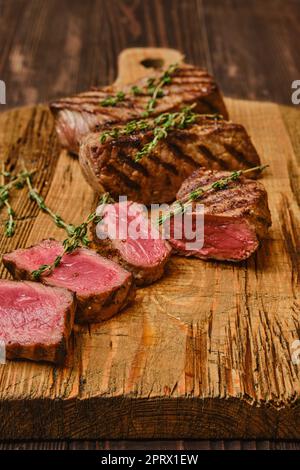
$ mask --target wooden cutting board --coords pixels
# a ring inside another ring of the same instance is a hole
[[[263,179],[268,192],[273,224],[269,236],[255,256],[238,265],[173,257],[163,279],[152,286],[139,290],[135,303],[122,314],[100,325],[76,327],[73,350],[64,369],[30,362],[10,362],[0,367],[0,439],[44,438],[119,438],[300,438],[300,364],[294,364],[291,356],[297,357],[296,340],[300,338],[300,232],[300,175],[299,171],[300,143],[299,111],[275,104],[226,99],[231,119],[245,125],[251,135],[264,163],[271,164]],[[93,192],[84,180],[77,161],[59,148],[52,117],[45,105],[10,110],[0,115],[0,155],[10,168],[18,167],[23,158],[28,168],[38,169],[35,184],[42,193],[48,205],[68,221],[78,223],[90,212],[94,199]],[[64,232],[58,228],[28,200],[25,189],[16,194],[11,202],[18,215],[18,229],[13,239],[1,238],[1,253],[20,247],[26,247],[46,237],[64,238]],[[135,49],[123,51],[119,59],[119,85],[150,72],[141,63],[148,65],[167,64],[182,60],[180,52],[164,49]],[[10,277],[2,265],[1,277]]]

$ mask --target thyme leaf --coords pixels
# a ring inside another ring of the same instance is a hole
[[[117,92],[116,96],[110,96],[106,98],[100,102],[101,106],[105,107],[112,106],[112,107],[116,106],[117,103],[124,101],[126,97],[124,92],[122,91],[118,91],[120,92]]]
[[[164,92],[163,87],[168,84],[170,84],[172,79],[172,75],[178,69],[178,64],[171,64],[163,73],[160,77],[156,79],[152,78],[148,78],[147,87],[148,94],[152,97],[148,101],[145,108],[145,112],[143,113],[143,117],[147,117],[153,112],[155,107],[157,103],[157,99],[164,96]]]
[[[16,228],[15,213],[10,203],[9,199],[10,195],[10,191],[15,188],[19,189],[23,187],[27,176],[27,172],[22,171],[15,176],[14,176],[9,172],[5,170],[4,164],[3,163],[2,170],[0,173],[1,178],[0,191],[0,209],[5,206],[8,217],[5,221],[4,225],[5,231],[5,236],[9,238],[13,236]],[[5,178],[9,177],[10,181],[5,185]]]
[[[164,224],[167,220],[176,215],[184,213],[189,205],[194,201],[199,199],[206,193],[212,191],[217,191],[222,190],[227,188],[230,182],[238,180],[241,176],[251,172],[256,171],[262,172],[266,168],[270,165],[261,165],[244,170],[240,170],[232,172],[228,177],[222,178],[214,182],[206,187],[200,187],[196,188],[185,196],[184,201],[177,201],[173,204],[173,208],[168,212],[160,216],[157,221],[158,225]]]
[[[86,219],[80,225],[76,226],[70,224],[66,224],[61,217],[51,211],[43,202],[42,207],[38,202],[39,198],[35,200],[41,209],[49,214],[58,226],[66,230],[68,237],[63,242],[63,252],[55,258],[52,264],[43,264],[36,270],[32,271],[32,276],[35,280],[39,279],[42,274],[49,275],[53,270],[59,266],[64,255],[74,252],[77,248],[89,246],[90,242],[87,235],[88,227],[91,223],[97,223],[101,220],[101,216],[95,211],[88,215]],[[104,207],[106,203],[110,201],[110,195],[106,192],[101,198],[99,203]],[[57,224],[57,220],[59,220],[59,225]]]
[[[156,147],[160,140],[165,139],[168,135],[169,132],[175,129],[183,129],[187,127],[195,122],[198,115],[192,111],[194,105],[187,107],[183,108],[180,112],[172,113],[164,113],[155,118],[154,121],[153,139],[149,142],[143,146],[143,147],[135,156],[135,161],[139,162],[138,161],[145,156],[150,154]]]

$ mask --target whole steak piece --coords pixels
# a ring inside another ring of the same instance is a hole
[[[132,275],[117,264],[100,256],[94,251],[84,248],[80,248],[70,254],[64,255],[60,265],[47,276],[41,276],[41,281],[47,285],[63,287],[68,289],[76,294],[77,306],[75,319],[76,323],[95,323],[108,319],[124,308],[135,296],[135,290]],[[25,249],[19,249],[3,256],[3,263],[16,279],[32,279],[32,272],[44,264],[51,264],[63,250],[62,244],[55,240],[49,239],[43,241],[36,245]]]
[[[50,104],[50,108],[56,119],[56,128],[61,144],[73,153],[78,154],[79,144],[84,136],[88,133],[96,130],[98,126],[117,123],[122,124],[134,119],[140,118],[145,109],[147,103],[150,98],[148,88],[148,77],[121,89],[125,95],[123,99],[108,106],[101,105],[105,100],[115,96],[120,90],[113,86],[100,89],[95,89],[66,98],[55,101]],[[164,95],[157,100],[157,104],[151,115],[155,116],[164,112],[177,111],[184,106],[196,103],[195,111],[201,113],[219,113],[226,119],[228,115],[221,93],[215,81],[206,71],[191,65],[180,65],[172,75],[171,81],[163,87]],[[150,78],[158,79],[164,71],[159,71]],[[139,90],[139,94],[133,94],[131,89],[135,86]]]
[[[187,249],[187,241],[184,237],[170,240],[171,245],[176,253],[185,256],[194,256],[204,259],[211,259],[233,261],[240,261],[246,259],[254,253],[259,245],[259,241],[266,236],[271,220],[266,190],[260,182],[241,176],[238,180],[230,182],[225,189],[217,190],[207,190],[197,202],[204,205],[204,243],[202,248],[192,249]],[[216,181],[229,176],[231,172],[216,172],[199,169],[189,178],[183,184],[177,194],[177,200],[183,202],[187,201],[188,195],[197,188],[206,188]],[[193,209],[196,209],[195,202],[192,202]],[[192,210],[190,217],[196,217]],[[196,225],[193,219],[192,224]]]
[[[123,201],[118,203],[106,205],[103,214],[102,222],[92,229],[94,242],[96,250],[103,255],[108,257],[119,263],[133,274],[136,284],[140,286],[151,284],[163,276],[165,266],[171,254],[171,249],[168,243],[162,239],[159,232],[150,222],[143,212],[143,207],[139,204],[128,201]],[[116,227],[115,233],[110,229]]]
[[[174,201],[176,194],[184,180],[200,167],[216,170],[236,170],[249,168],[260,164],[260,159],[254,146],[244,127],[234,123],[220,119],[199,116],[194,124],[185,129],[175,129],[169,132],[167,136],[158,143],[150,154],[143,156],[139,161],[135,161],[136,153],[154,138],[153,130],[144,130],[121,136],[116,139],[110,138],[103,143],[100,142],[101,133],[97,132],[87,135],[80,148],[80,164],[87,182],[98,192],[107,191],[115,198],[120,195],[127,195],[130,200],[145,204],[170,202]]]
[[[68,347],[68,342],[72,329],[74,320],[75,300],[73,293],[63,288],[45,286],[41,284],[30,282],[20,282],[4,280],[0,280],[0,339],[5,345],[7,359],[19,358],[58,363],[64,362]]]

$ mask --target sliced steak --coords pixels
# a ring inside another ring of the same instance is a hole
[[[177,234],[170,242],[174,250],[179,254],[187,256],[196,256],[200,258],[235,261],[240,261],[249,257],[259,247],[259,240],[267,235],[267,231],[272,222],[268,205],[267,194],[262,184],[258,182],[241,176],[238,180],[230,182],[226,188],[221,190],[212,189],[206,192],[197,202],[204,205],[204,244],[202,248],[192,249],[183,235],[181,239]],[[219,179],[228,177],[231,172],[216,172],[200,169],[184,182],[177,195],[177,200],[186,203],[189,193],[199,187],[206,188]],[[192,226],[195,227],[195,220],[192,218]],[[195,202],[191,205],[196,209]],[[195,217],[192,211],[190,217]]]
[[[159,231],[151,225],[144,213],[141,205],[131,202],[124,201],[119,203],[106,205],[103,214],[103,220],[95,227],[93,227],[93,237],[97,251],[119,263],[133,273],[137,285],[148,285],[159,279],[163,274],[165,266],[171,254],[171,249],[167,242],[161,238]],[[113,227],[117,227],[114,233]],[[105,238],[102,238],[104,233]]]
[[[147,78],[123,88],[125,99],[118,102],[113,106],[102,106],[101,102],[111,96],[115,96],[118,90],[115,86],[96,89],[50,103],[50,107],[56,118],[56,127],[62,145],[74,153],[78,153],[80,140],[89,132],[94,131],[97,126],[101,126],[105,124],[124,123],[141,116],[150,97],[147,91]],[[221,94],[214,80],[206,71],[190,65],[181,65],[172,75],[172,81],[163,87],[164,96],[158,99],[153,115],[157,115],[163,112],[177,111],[184,105],[196,103],[196,111],[200,113],[218,113],[227,118],[228,114]],[[130,91],[134,84],[143,92],[136,96]],[[157,78],[162,74],[161,70],[152,78]]]
[[[87,182],[98,192],[105,190],[110,192],[115,199],[120,195],[127,195],[129,199],[146,204],[169,202],[173,201],[183,181],[189,176],[200,166],[215,170],[235,170],[249,168],[260,164],[260,159],[244,127],[231,122],[204,117],[199,117],[196,123],[185,129],[170,131],[165,139],[161,140],[150,155],[145,155],[139,162],[135,161],[136,152],[153,139],[153,130],[139,131],[130,135],[124,135],[115,140],[109,138],[104,144],[100,143],[100,133],[91,133],[84,139],[80,149],[80,163]]]
[[[0,340],[5,343],[7,359],[23,358],[38,361],[47,361],[61,364],[64,360],[67,352],[69,338],[72,330],[74,319],[75,301],[74,294],[67,290],[62,288],[45,286],[37,283],[0,280]]]
[[[64,287],[76,293],[77,307],[75,321],[79,323],[93,323],[108,319],[126,306],[135,297],[135,290],[132,275],[117,264],[100,256],[94,251],[84,248],[80,248],[70,254],[64,255],[61,263],[50,275],[40,277],[43,283],[54,286]],[[49,239],[29,248],[16,250],[3,256],[3,263],[16,279],[32,279],[32,272],[44,264],[51,264],[63,250],[62,245],[59,241]]]

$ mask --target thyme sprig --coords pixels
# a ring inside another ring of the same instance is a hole
[[[112,106],[112,107],[116,106],[116,104],[120,102],[125,101],[126,96],[124,92],[122,91],[118,91],[120,92],[117,92],[116,96],[110,96],[106,98],[100,102],[101,106],[105,107]]]
[[[164,224],[167,220],[176,215],[184,213],[191,203],[199,199],[208,192],[213,191],[217,191],[222,190],[227,188],[230,182],[237,181],[241,176],[249,173],[255,171],[261,172],[270,165],[261,165],[243,170],[238,170],[231,173],[228,177],[222,178],[205,187],[200,187],[196,188],[185,196],[183,201],[176,201],[174,204],[172,209],[167,213],[160,216],[157,221],[158,225]]]
[[[59,266],[65,254],[70,254],[80,247],[86,247],[91,243],[87,235],[88,227],[91,223],[98,223],[101,219],[101,214],[95,211],[88,215],[84,222],[77,226],[65,223],[59,215],[53,213],[46,205],[44,201],[34,189],[31,193],[33,196],[35,201],[42,210],[51,216],[57,226],[66,230],[68,237],[62,242],[63,246],[63,252],[55,258],[52,264],[43,264],[36,270],[32,271],[31,275],[35,280],[39,279],[42,274],[49,275],[55,268]],[[110,198],[109,194],[105,193],[101,198],[99,203],[104,207],[107,202],[109,202]]]
[[[157,99],[164,96],[164,92],[163,87],[168,84],[170,84],[172,79],[172,75],[176,71],[178,67],[177,63],[170,65],[167,70],[165,70],[161,76],[156,79],[154,78],[149,78],[147,84],[147,88],[148,94],[152,97],[148,101],[146,105],[145,110],[142,117],[146,117],[150,115],[154,110],[157,104]]]
[[[16,227],[15,213],[10,203],[9,199],[10,195],[10,191],[14,188],[20,189],[24,186],[28,172],[22,171],[15,176],[14,176],[9,172],[5,170],[4,164],[3,164],[1,173],[0,196],[0,209],[5,206],[8,217],[4,224],[6,237],[10,238],[14,235]],[[5,185],[5,178],[9,177],[10,181]],[[35,172],[31,172],[32,175]]]
[[[108,138],[116,139],[125,135],[130,135],[137,131],[146,130],[153,130],[153,139],[143,146],[141,150],[137,152],[134,159],[137,163],[143,156],[148,155],[153,151],[159,142],[161,140],[167,137],[169,132],[175,129],[184,129],[193,124],[199,116],[217,120],[223,119],[220,115],[214,114],[201,115],[193,112],[193,108],[197,105],[194,103],[190,106],[184,107],[181,111],[172,113],[163,113],[152,119],[133,120],[122,126],[116,127],[111,130],[103,132],[100,136],[100,140],[101,144],[104,144]]]
[[[135,157],[135,161],[138,162],[143,156],[148,155],[155,149],[160,140],[165,139],[168,135],[169,132],[175,129],[183,129],[187,127],[195,122],[198,115],[192,111],[194,105],[187,107],[183,108],[180,112],[170,113],[164,113],[155,118],[154,121],[153,139],[151,141],[144,145],[142,149],[136,153]]]
[[[25,180],[27,185],[30,199],[34,201],[38,206],[40,210],[48,214],[53,220],[57,227],[65,229],[65,230],[69,236],[73,235],[75,229],[74,225],[66,223],[61,216],[53,212],[46,204],[44,199],[32,185],[31,180],[31,176],[28,172]]]
[[[139,130],[145,130],[149,128],[149,124],[150,123],[145,120],[134,120],[129,122],[124,126],[120,127],[116,127],[111,130],[103,132],[100,137],[100,141],[103,145],[106,142],[107,138],[111,137],[111,138],[115,139],[124,135],[129,135]]]
[[[145,109],[141,117],[144,118],[149,116],[153,112],[156,105],[158,98],[164,97],[164,92],[163,87],[171,82],[171,78],[173,73],[177,70],[179,64],[171,64],[168,69],[164,71],[162,75],[156,79],[154,78],[149,78],[147,82],[146,92],[150,97],[146,104]],[[100,102],[100,105],[104,107],[115,106],[120,102],[125,101],[126,97],[125,93],[122,91],[118,91],[115,96],[109,96]],[[135,96],[142,95],[144,94],[144,90],[137,85],[133,85],[129,91]]]

